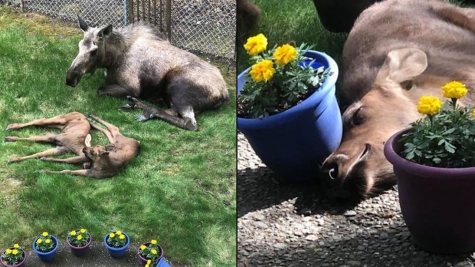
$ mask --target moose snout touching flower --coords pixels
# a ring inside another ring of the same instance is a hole
[[[224,79],[218,69],[195,55],[171,45],[165,37],[155,29],[143,22],[132,24],[114,31],[112,25],[97,27],[91,27],[82,19],[78,17],[79,25],[84,33],[84,37],[79,43],[79,52],[67,72],[66,79],[66,84],[75,88],[85,73],[93,73],[98,68],[105,68],[107,84],[98,90],[98,95],[107,95],[119,98],[129,97],[130,103],[123,108],[140,108],[145,110],[144,115],[139,117],[139,122],[154,118],[160,119],[187,130],[197,130],[198,126],[195,117],[197,111],[217,108],[229,100],[229,94]],[[153,107],[140,102],[139,99],[154,101],[161,98],[168,107],[164,110]]]

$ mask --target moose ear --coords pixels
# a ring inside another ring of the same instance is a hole
[[[394,50],[388,53],[387,57],[379,73],[378,74],[377,78],[384,78],[382,76],[386,76],[385,78],[389,78],[394,81],[400,83],[410,80],[418,76],[424,72],[428,66],[427,55],[421,50],[413,48],[406,48]]]
[[[89,27],[85,21],[81,18],[80,18],[78,14],[78,20],[80,28],[85,32],[87,31]]]
[[[113,151],[115,149],[115,145],[111,144],[107,145],[105,147],[106,152],[107,151]]]
[[[90,134],[88,134],[85,139],[85,146],[87,147],[91,147],[91,139],[92,139]]]
[[[112,24],[107,25],[109,26],[105,26],[100,29],[98,33],[99,38],[102,38],[105,34],[105,36],[109,35],[112,31],[113,27]]]

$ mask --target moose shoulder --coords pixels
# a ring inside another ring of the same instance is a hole
[[[343,105],[348,106],[343,115],[344,131],[342,142],[338,149],[325,160],[322,169],[324,173],[322,181],[325,190],[331,197],[354,197],[363,198],[383,191],[396,183],[392,167],[383,154],[383,145],[390,136],[419,118],[416,106],[421,95],[434,95],[442,98],[441,88],[446,82],[457,80],[466,84],[469,92],[463,104],[475,104],[475,94],[473,90],[475,83],[475,9],[459,7],[445,2],[434,0],[421,1],[413,0],[386,0],[371,6],[360,15],[348,37],[343,50],[341,90]]]
[[[140,120],[146,120],[156,117],[189,130],[197,130],[198,126],[195,117],[195,112],[219,107],[229,99],[228,91],[222,75],[218,69],[195,55],[171,45],[156,29],[144,23],[136,23],[114,31],[112,25],[100,27],[91,27],[79,17],[79,27],[84,31],[84,37],[79,43],[79,52],[67,72],[66,84],[75,88],[85,73],[92,73],[98,68],[105,68],[107,85],[98,89],[99,95],[108,95],[120,98],[131,97],[146,100],[163,99],[169,109],[156,112],[146,112],[146,116],[142,116]]]

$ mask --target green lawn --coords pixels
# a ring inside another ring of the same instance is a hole
[[[344,42],[346,38],[346,34],[337,34],[329,32],[323,28],[318,19],[317,13],[312,1],[304,0],[283,0],[278,2],[262,0],[253,0],[259,7],[262,12],[258,26],[254,33],[262,33],[268,38],[268,48],[291,41],[296,41],[298,45],[304,43],[313,45],[313,49],[325,52],[331,56],[339,63]],[[242,46],[238,46],[238,73],[242,71],[248,67],[248,56]]]
[[[36,235],[44,231],[56,235],[63,241],[69,231],[80,227],[87,228],[95,240],[101,240],[111,229],[119,229],[128,233],[135,245],[155,238],[163,246],[167,257],[173,261],[193,266],[235,266],[236,250],[236,205],[235,174],[236,170],[235,91],[235,74],[226,72],[227,65],[219,66],[229,85],[231,101],[219,110],[204,112],[196,116],[201,131],[195,132],[186,131],[158,120],[141,123],[134,120],[141,111],[123,112],[117,109],[127,101],[106,97],[98,97],[96,91],[104,82],[101,71],[85,76],[76,89],[65,86],[66,71],[77,53],[77,45],[82,36],[81,31],[59,25],[42,16],[34,15],[20,15],[1,7],[0,17],[0,128],[15,122],[24,122],[43,117],[50,117],[75,111],[87,114],[92,113],[119,127],[123,134],[141,141],[141,150],[139,155],[128,167],[113,178],[100,180],[89,178],[37,173],[36,170],[51,170],[76,169],[81,166],[44,162],[34,159],[8,165],[7,160],[12,157],[31,154],[48,149],[51,145],[26,142],[1,142],[0,169],[0,250],[17,243],[28,248]],[[42,135],[52,130],[32,127],[14,131],[3,131],[3,137],[9,135],[23,136]],[[94,130],[92,144],[106,143],[106,138]]]

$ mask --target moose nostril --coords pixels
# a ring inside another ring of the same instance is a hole
[[[370,144],[366,143],[365,144],[365,148],[363,152],[362,153],[359,158],[361,159],[368,155],[369,154],[372,148]]]
[[[332,168],[329,170],[328,175],[329,175],[330,179],[335,180],[337,177],[337,167],[333,167],[335,168]]]

